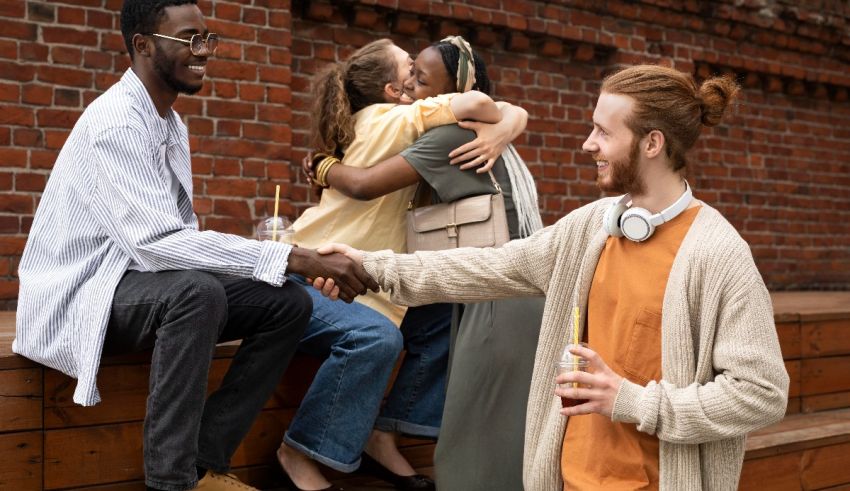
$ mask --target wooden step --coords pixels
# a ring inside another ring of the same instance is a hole
[[[837,486],[850,486],[850,408],[832,411],[788,416],[781,422],[751,434],[747,439],[745,459],[739,489],[744,490],[775,490],[832,489]]]

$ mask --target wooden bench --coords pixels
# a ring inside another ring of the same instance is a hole
[[[88,409],[74,405],[71,399],[75,380],[11,353],[11,341],[14,335],[14,313],[0,311],[0,489],[29,490],[45,489],[128,490],[142,490],[141,429],[144,412],[150,355],[144,353],[104,359],[98,380],[104,402]],[[782,422],[752,434],[748,439],[740,489],[747,490],[850,488],[850,292],[794,292],[773,294],[776,322],[786,366],[791,376],[788,415]],[[274,452],[285,429],[319,366],[319,359],[297,356],[233,459],[234,471],[245,481],[266,489],[277,485]],[[403,451],[416,468],[428,472],[434,445],[414,440],[404,440]],[[210,387],[217,387],[236,349],[235,343],[218,346],[209,379]],[[350,488],[377,489],[368,478],[330,473],[335,482]]]
[[[742,490],[850,489],[850,292],[785,292],[772,294],[776,322],[785,363],[791,378],[787,416],[782,422],[751,434],[748,439],[740,486]]]
[[[66,489],[143,491],[142,428],[147,394],[150,352],[104,358],[97,381],[103,401],[94,407],[81,407],[72,402],[75,380],[12,353],[11,344],[14,334],[14,312],[0,312],[0,490],[53,490]],[[262,488],[273,488],[279,484],[275,451],[289,422],[319,367],[320,361],[314,358],[297,355],[232,460],[233,471],[245,481]],[[209,377],[210,390],[219,385],[239,344],[228,343],[217,346]],[[415,467],[428,471],[433,451],[433,443],[416,440],[402,440],[402,450]],[[328,472],[336,482],[357,486],[372,483],[373,479]]]

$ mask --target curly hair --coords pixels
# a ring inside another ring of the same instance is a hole
[[[125,0],[122,7],[120,21],[122,35],[132,61],[134,54],[132,40],[135,34],[139,34],[152,33],[156,31],[165,13],[164,11],[166,7],[188,4],[197,4],[197,0]]]
[[[667,156],[671,159],[674,171],[686,167],[686,153],[695,143],[703,126],[714,126],[719,124],[726,109],[737,97],[741,87],[730,77],[711,77],[698,86],[692,76],[671,68],[653,65],[638,65],[624,69],[605,78],[600,92],[630,96],[635,100],[634,110],[625,122],[639,139],[653,130],[660,130],[665,135]]]
[[[355,52],[347,61],[334,63],[323,70],[315,77],[312,86],[313,105],[312,110],[311,145],[318,152],[340,156],[342,152],[354,139],[354,113],[372,104],[386,102],[384,98],[384,88],[386,84],[394,81],[399,67],[389,51],[394,44],[388,39],[380,39],[364,46]]]

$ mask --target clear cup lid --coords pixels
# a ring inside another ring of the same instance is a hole
[[[257,234],[260,239],[270,237],[275,229],[275,217],[269,217],[260,221],[257,226]],[[292,223],[287,217],[279,216],[276,220],[276,229],[278,234],[283,233],[292,227]]]

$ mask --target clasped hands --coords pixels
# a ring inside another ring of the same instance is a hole
[[[377,292],[379,289],[378,284],[365,271],[362,266],[363,260],[363,252],[345,244],[335,243],[331,243],[318,247],[315,252],[319,254],[321,258],[343,257],[357,268],[365,277],[364,285],[369,289]],[[308,281],[325,296],[333,300],[341,299],[349,303],[354,297],[349,297],[351,291],[347,287],[346,278],[341,278],[332,274],[318,274],[314,275],[307,275]],[[358,294],[365,294],[365,289]]]
[[[362,267],[362,252],[342,244],[329,244],[316,250],[294,247],[289,257],[288,271],[304,276],[321,290],[324,295],[334,300],[340,299],[349,304],[358,295],[365,294],[367,290],[378,291],[379,287],[377,283]]]
[[[556,377],[555,395],[577,400],[588,400],[585,403],[578,405],[561,409],[560,414],[567,416],[571,416],[595,413],[611,418],[613,412],[614,404],[622,382],[623,378],[612,370],[596,352],[583,346],[577,346],[570,349],[572,354],[588,360],[589,364],[588,372],[578,371],[564,373]],[[578,386],[573,388],[573,382]]]

